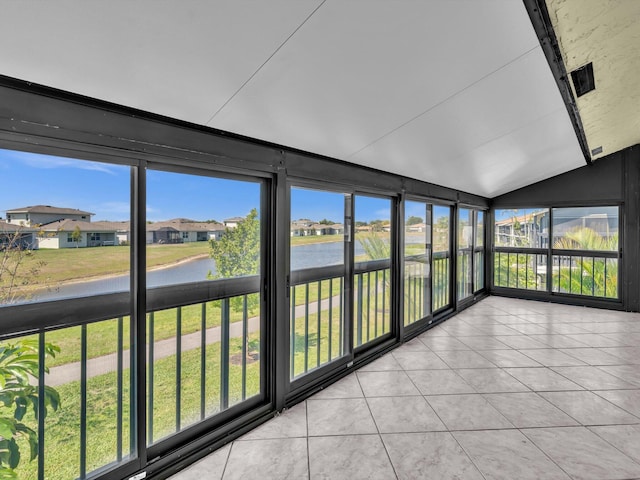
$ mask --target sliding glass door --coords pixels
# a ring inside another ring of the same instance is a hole
[[[356,195],[354,203],[355,215],[355,229],[353,281],[354,296],[353,307],[353,347],[358,348],[391,334],[392,308],[392,274],[391,270],[392,246],[392,232],[391,199],[364,195]]]
[[[458,211],[457,238],[457,300],[461,302],[470,298],[477,292],[483,289],[485,285],[485,254],[484,249],[485,241],[484,237],[485,233],[484,223],[485,215],[483,211],[471,208],[460,207]]]
[[[424,320],[431,312],[432,291],[431,276],[431,224],[432,206],[426,202],[407,200],[405,204],[403,269],[404,275],[403,287],[404,291],[403,299],[404,323],[405,327]]]
[[[263,209],[264,186],[261,181],[241,178],[223,178],[200,172],[148,169],[145,234],[146,268],[147,445],[152,453],[171,447],[191,427],[203,422],[214,423],[228,411],[246,409],[265,398],[265,311],[261,285],[265,283]]]
[[[351,200],[351,195],[338,192],[298,187],[290,188],[290,272],[289,285],[290,313],[289,325],[290,331],[290,377],[291,381],[318,370],[343,357],[347,351],[345,335],[345,288],[348,245],[348,225],[345,219],[345,214]]]

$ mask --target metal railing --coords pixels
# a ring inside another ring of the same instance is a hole
[[[257,276],[156,288],[147,291],[146,345],[137,341],[131,318],[124,314],[105,319],[99,308],[86,309],[91,301],[103,305],[105,311],[127,311],[130,305],[128,293],[123,293],[44,303],[11,307],[3,312],[25,320],[21,327],[36,334],[7,337],[0,342],[0,346],[24,343],[35,345],[38,362],[37,377],[30,381],[37,391],[39,411],[44,411],[46,393],[55,388],[62,402],[56,412],[50,407],[47,415],[25,415],[24,422],[38,434],[38,458],[30,463],[25,452],[18,468],[18,479],[49,479],[88,478],[113,469],[134,458],[138,449],[137,395],[145,395],[144,389],[138,391],[136,371],[137,345],[146,350],[147,364],[146,402],[147,444],[161,447],[160,441],[199,423],[208,421],[225,410],[245,402],[248,408],[263,397],[264,388],[261,304],[259,297],[260,280]],[[54,358],[45,355],[49,344],[59,347],[60,351]],[[42,323],[47,317],[54,328],[28,326]]]
[[[165,437],[181,431],[190,426],[260,393],[260,314],[258,294],[252,293],[184,306],[150,312],[147,316],[147,443],[152,444]],[[167,329],[170,333],[168,338],[156,340],[157,333],[164,333],[167,337]]]
[[[451,300],[450,297],[450,253],[447,251],[443,251],[439,252],[434,252],[432,256],[433,266],[433,275],[432,279],[433,289],[433,310],[434,312],[449,305]]]
[[[547,289],[547,262],[548,256],[546,250],[512,249],[506,249],[503,247],[496,249],[494,256],[494,285],[501,287],[539,291]]]
[[[431,308],[431,296],[430,265],[428,255],[421,254],[419,255],[405,256],[404,261],[404,325],[406,326],[414,323],[429,315]]]
[[[136,444],[132,407],[135,403],[135,387],[130,367],[134,362],[129,316],[120,316],[112,319],[87,323],[78,326],[42,331],[36,334],[3,340],[0,346],[5,347],[24,345],[34,347],[33,355],[37,355],[37,376],[29,378],[37,396],[37,408],[39,412],[48,411],[35,417],[28,412],[22,421],[37,434],[37,458],[32,462],[23,450],[21,462],[15,471],[20,479],[47,479],[86,478],[96,471],[106,470],[134,457]],[[59,407],[47,406],[45,400],[54,390],[60,398]],[[55,357],[47,356],[51,345],[60,349]]]
[[[570,251],[563,251],[555,250],[552,259],[552,276],[551,283],[553,292],[595,297],[618,298],[618,260],[616,252]]]
[[[433,252],[430,265],[428,255],[421,255],[405,256],[404,273],[404,326],[410,325],[426,317],[431,313],[449,305],[450,301],[449,294],[450,287],[449,260],[449,251]]]
[[[459,248],[457,252],[457,296],[459,300],[469,297],[473,293],[472,262],[472,250],[469,246],[468,248]]]
[[[618,265],[619,261],[618,252],[609,251],[570,250],[552,249],[550,257],[547,249],[534,249],[497,247],[494,256],[494,286],[499,287],[526,290],[546,291],[556,293],[615,299],[619,297]]]
[[[360,262],[355,265],[354,280],[354,347],[358,347],[390,333],[391,329],[391,278],[390,259]]]
[[[473,288],[475,292],[484,288],[485,257],[484,248],[482,247],[475,247],[474,254],[474,279]]]
[[[292,272],[290,286],[290,379],[296,378],[341,357],[344,353],[344,266],[331,266],[329,267],[304,269]]]

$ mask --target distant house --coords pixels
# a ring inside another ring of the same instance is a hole
[[[541,210],[525,214],[506,218],[495,222],[496,246],[520,246],[524,245],[539,248],[546,248],[548,245],[548,229],[549,217],[548,210]]]
[[[341,224],[314,224],[311,226],[312,234],[319,235],[333,235],[344,234],[344,226]]]
[[[228,228],[233,228],[237,227],[239,223],[245,220],[243,217],[233,217],[223,220],[223,222],[224,226]]]
[[[35,249],[41,248],[54,249],[120,245],[129,243],[131,239],[131,222],[90,221],[93,213],[75,209],[40,205],[8,210],[6,222],[0,220],[0,246],[12,242],[19,229],[20,244]],[[183,218],[151,223],[146,226],[146,243],[151,244],[201,242],[220,239],[226,228],[233,228],[244,219],[239,216],[226,220],[227,226],[213,222],[200,222]]]
[[[407,225],[406,227],[406,231],[409,232],[413,232],[413,233],[417,232],[421,233],[426,231],[427,227],[426,223],[416,223],[418,224]]]
[[[35,245],[39,248],[57,249],[83,247],[110,246],[118,245],[122,242],[121,238],[128,238],[129,226],[129,222],[110,222],[104,221],[94,222],[80,221],[72,219],[66,219],[53,222],[40,226],[35,233]],[[79,231],[79,235],[75,236],[77,231]]]
[[[219,240],[222,236],[226,227],[218,223],[206,222],[198,222],[186,219],[173,219],[167,221],[157,222],[147,225],[146,243],[150,244],[157,243],[185,243],[215,240]]]
[[[33,230],[13,224],[8,223],[0,220],[0,251],[8,247],[34,248],[34,234]]]
[[[78,210],[79,209],[62,208],[45,205],[38,205],[6,210],[6,220],[8,224],[19,225],[28,227],[42,225],[61,220],[75,220],[87,222],[91,222],[91,217],[94,213]]]
[[[298,237],[311,235],[315,234],[312,227],[315,223],[313,221],[306,219],[300,219],[291,222],[290,227],[290,235],[293,237]]]
[[[340,224],[321,224],[308,219],[300,219],[291,222],[290,227],[290,236],[294,237],[320,235],[333,235],[344,234],[344,225]]]

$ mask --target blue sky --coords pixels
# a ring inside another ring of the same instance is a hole
[[[7,210],[40,204],[66,208],[75,208],[94,213],[92,221],[105,220],[116,221],[129,219],[130,199],[130,167],[15,151],[0,149],[0,217],[4,218]],[[253,208],[260,208],[260,187],[258,183],[149,170],[147,176],[147,219],[157,221],[180,217],[201,220],[215,219],[219,221],[236,216],[245,216]],[[326,218],[341,223],[343,219],[344,198],[342,194],[299,189],[294,189],[292,196],[292,219],[309,218],[316,221]],[[359,196],[356,203],[356,221],[367,221],[390,218],[390,203],[387,199]]]

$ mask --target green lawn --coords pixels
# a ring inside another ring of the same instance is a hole
[[[130,246],[105,246],[99,247],[56,249],[47,249],[33,250],[20,268],[27,272],[36,267],[38,272],[31,281],[31,284],[52,285],[62,282],[88,278],[120,274],[124,274],[130,271]],[[149,268],[168,265],[191,258],[206,257],[209,253],[209,242],[191,242],[193,243],[158,245],[147,245],[147,264]]]
[[[309,236],[295,237],[291,237],[290,242],[291,246],[295,246],[311,244],[319,243],[344,242],[344,235],[311,235]]]

